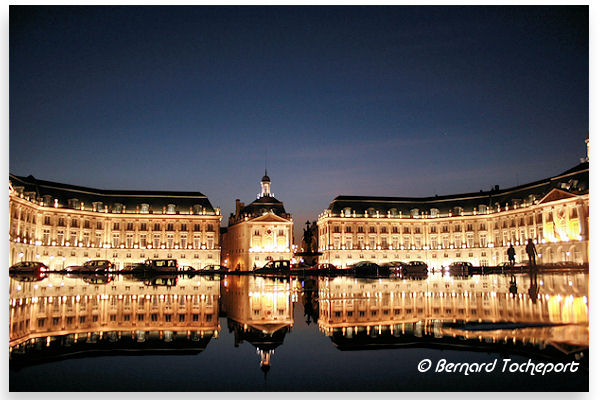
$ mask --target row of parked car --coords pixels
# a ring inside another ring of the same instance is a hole
[[[116,272],[134,273],[147,272],[169,273],[188,272],[194,272],[197,270],[190,266],[180,266],[176,259],[149,259],[144,262],[127,264],[122,268],[120,268],[109,260],[91,260],[79,265],[68,266],[64,268],[63,272],[72,273],[92,273],[94,274]],[[50,270],[43,262],[23,261],[11,266],[8,271],[11,273],[44,273]],[[208,272],[226,272],[228,268],[218,265],[205,266],[201,271]]]

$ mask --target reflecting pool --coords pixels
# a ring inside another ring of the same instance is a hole
[[[9,382],[11,391],[437,391],[447,390],[536,391],[587,391],[589,382],[588,274],[584,272],[458,276],[431,274],[422,277],[369,279],[346,276],[330,277],[184,276],[79,275],[13,276],[9,282]],[[541,373],[550,363],[556,370]]]

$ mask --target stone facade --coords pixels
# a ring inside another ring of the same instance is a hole
[[[581,264],[588,263],[589,230],[589,165],[586,161],[558,176],[501,191],[497,188],[486,192],[424,198],[398,198],[338,196],[318,218],[320,262],[346,267],[360,261],[380,262],[424,260],[432,267],[446,266],[454,261],[468,261],[476,265],[496,265],[507,261],[507,249],[511,243],[515,246],[517,262],[527,262],[525,247],[527,239],[532,238],[539,254],[538,263],[550,264],[564,262]]]
[[[78,265],[91,259],[107,259],[119,266],[154,258],[176,258],[180,264],[198,268],[208,265],[220,264],[220,251],[219,228],[221,219],[220,210],[212,207],[206,196],[195,192],[154,192],[110,191],[73,186],[10,175],[9,180],[9,266],[21,261],[41,261],[56,271],[70,265]]]

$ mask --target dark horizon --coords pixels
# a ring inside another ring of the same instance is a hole
[[[256,198],[266,162],[274,194],[294,217],[296,241],[306,220],[314,220],[337,195],[361,195],[423,197],[511,187],[556,175],[576,165],[586,154],[585,141],[589,130],[589,37],[588,6],[453,6],[320,7],[104,6],[10,6],[10,173],[63,183],[105,189],[199,191],[222,210],[224,226],[237,198],[247,204]]]

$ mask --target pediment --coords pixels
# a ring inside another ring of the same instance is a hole
[[[290,221],[275,214],[271,213],[267,213],[267,214],[257,217],[251,220],[250,222],[290,222]]]
[[[547,203],[556,201],[570,198],[577,197],[577,196],[571,193],[555,188],[554,188],[545,196],[540,200],[539,204]]]

